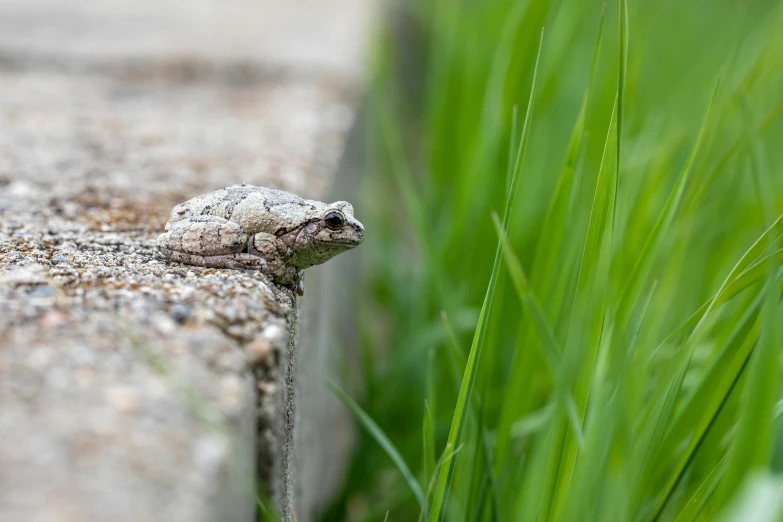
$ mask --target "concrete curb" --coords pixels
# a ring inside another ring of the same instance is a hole
[[[192,267],[167,262],[154,245],[172,205],[201,193],[238,182],[277,187],[319,200],[329,191],[354,115],[367,10],[356,0],[281,6],[273,2],[156,0],[121,1],[109,12],[90,2],[41,0],[0,0],[0,439],[0,521],[252,520],[256,509],[256,479],[287,518],[293,505],[306,514],[315,508],[296,499],[295,477],[296,297],[253,272]]]

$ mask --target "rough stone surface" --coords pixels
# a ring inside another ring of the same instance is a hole
[[[256,476],[277,503],[292,496],[285,454],[287,368],[295,297],[252,271],[206,269],[167,262],[153,247],[173,205],[196,195],[239,182],[279,188],[321,200],[331,184],[346,133],[353,120],[363,16],[357,0],[286,2],[150,0],[115,2],[110,9],[90,1],[0,0],[0,520],[44,521],[127,520],[251,520]]]

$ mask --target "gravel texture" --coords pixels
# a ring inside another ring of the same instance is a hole
[[[283,463],[275,450],[284,444],[280,419],[284,417],[281,373],[289,334],[286,317],[292,308],[291,294],[274,288],[257,272],[206,269],[169,264],[154,248],[160,210],[146,204],[137,207],[117,197],[107,200],[87,189],[78,198],[65,201],[51,198],[39,213],[4,214],[0,231],[0,390],[0,503],[3,520],[47,520],[49,510],[70,516],[55,520],[177,520],[189,513],[210,513],[216,499],[232,494],[248,498],[241,485],[251,490],[254,478],[252,441],[257,431],[264,483],[276,495]],[[41,505],[40,518],[29,518],[30,505]],[[234,492],[223,490],[234,483]]]
[[[359,17],[347,0],[326,12],[308,2],[271,9],[278,14],[263,19],[276,29],[260,37],[251,24],[272,3],[229,0],[219,14],[213,1],[122,1],[103,11],[90,2],[0,1],[0,521],[144,521],[252,520],[256,479],[279,506],[290,500],[290,445],[292,376],[288,372],[294,351],[295,296],[252,271],[207,269],[168,262],[154,247],[172,205],[213,189],[241,182],[283,189],[318,200],[329,190],[347,132],[354,118]],[[296,37],[309,28],[332,43]],[[219,32],[234,23],[235,32]]]

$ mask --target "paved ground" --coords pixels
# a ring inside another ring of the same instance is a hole
[[[0,0],[0,521],[143,520],[250,520],[254,508],[252,491],[257,460],[261,480],[279,502],[290,493],[285,467],[286,376],[293,297],[252,272],[203,269],[170,264],[154,250],[154,242],[172,205],[206,191],[239,182],[278,187],[320,200],[330,189],[347,132],[354,118],[367,9],[361,0],[279,2],[240,0],[140,0],[101,4],[89,1]]]

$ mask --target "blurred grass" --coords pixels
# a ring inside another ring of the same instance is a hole
[[[346,365],[345,383],[353,400],[343,397],[369,431],[361,431],[344,488],[323,517],[324,521],[436,521],[579,520],[622,521],[779,520],[782,502],[783,440],[779,421],[783,270],[783,146],[783,6],[773,0],[628,1],[626,26],[622,0],[605,5],[577,0],[411,0],[393,8],[374,44],[369,112],[371,159],[360,213],[368,231],[360,280],[364,289],[353,311],[362,329],[360,367]],[[531,92],[541,27],[546,27],[533,97]],[[506,208],[505,220],[493,225],[492,214]]]

